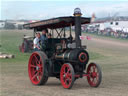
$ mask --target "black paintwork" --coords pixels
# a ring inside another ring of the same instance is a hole
[[[89,57],[88,52],[83,49],[81,45],[81,41],[79,36],[81,36],[81,24],[85,24],[90,23],[90,18],[80,17],[81,16],[73,17],[75,16],[70,16],[68,17],[62,17],[54,18],[46,20],[44,20],[32,23],[26,24],[23,26],[26,28],[34,29],[36,33],[36,31],[40,31],[47,28],[52,30],[52,35],[53,33],[53,29],[55,30],[58,35],[56,38],[53,38],[49,39],[45,42],[45,46],[42,47],[42,52],[43,50],[48,57],[48,59],[46,61],[48,71],[48,75],[51,76],[53,76],[59,78],[60,74],[60,70],[63,64],[66,63],[71,63],[74,69],[75,73],[79,74],[83,74],[83,72],[86,68],[86,64],[88,63]],[[71,25],[74,26],[75,24],[75,39],[73,42],[73,36],[72,38],[71,29],[70,32],[70,37],[66,37],[65,31],[65,27],[70,27]],[[82,52],[86,54],[87,56],[87,60],[85,62],[81,63],[79,59],[79,56]],[[76,47],[74,48],[69,48],[68,45],[70,43],[76,43]],[[63,29],[59,32],[58,32],[57,28],[61,28]],[[65,42],[65,48],[63,47],[63,43],[61,42]],[[63,31],[65,32],[62,32]]]

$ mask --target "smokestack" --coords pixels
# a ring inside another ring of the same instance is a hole
[[[75,36],[76,48],[80,48],[81,46],[81,42],[80,38],[81,34],[81,14],[82,16],[80,8],[75,8],[74,10],[74,14],[73,14],[75,18]]]

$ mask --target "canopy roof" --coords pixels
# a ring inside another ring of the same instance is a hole
[[[75,17],[73,16],[69,16],[67,17],[63,17],[53,18],[51,19],[43,20],[36,22],[25,24],[23,25],[25,29],[26,28],[32,29],[35,28],[38,30],[44,29],[48,28],[53,29],[65,27],[67,27],[71,25],[73,26],[75,23],[75,19],[74,21]],[[90,23],[90,18],[81,17],[81,24],[86,24]]]

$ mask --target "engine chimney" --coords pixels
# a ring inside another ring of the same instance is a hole
[[[75,18],[75,36],[76,48],[80,48],[81,46],[81,42],[80,38],[81,34],[81,14],[82,16],[80,8],[75,8],[74,10],[74,14],[73,14]]]

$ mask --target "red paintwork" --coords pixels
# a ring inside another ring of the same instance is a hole
[[[89,76],[89,74],[83,74],[82,77],[87,76]],[[75,77],[79,78],[81,76],[79,75],[75,75]]]
[[[93,87],[95,87],[97,85],[99,78],[99,74],[97,68],[95,64],[91,63],[91,65],[90,63],[87,69],[87,74],[89,74],[89,76],[87,76],[88,83]]]
[[[60,75],[60,79],[62,84],[64,88],[69,88],[71,84],[72,80],[72,75],[70,66],[68,64],[64,64],[61,69]],[[64,76],[65,76],[65,77],[64,78]]]
[[[43,65],[42,61],[38,58],[36,57],[40,55],[37,53],[33,53],[30,58],[29,60],[28,69],[29,76],[32,83],[36,85],[40,83],[41,77],[42,75],[43,77]]]
[[[86,53],[82,52],[81,54],[80,52],[79,58],[80,62],[84,63],[87,59],[87,57]],[[83,61],[81,58],[82,55],[86,56],[85,57],[85,59]]]

